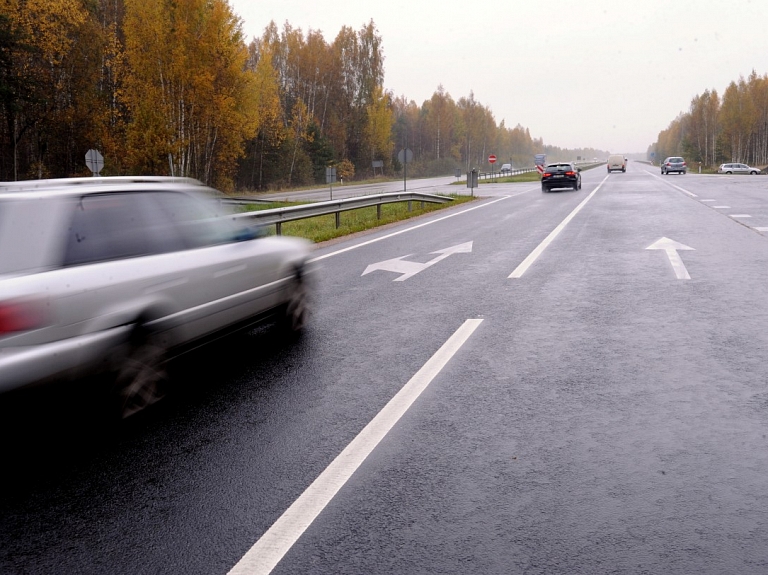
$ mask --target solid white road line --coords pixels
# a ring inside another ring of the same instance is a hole
[[[502,197],[492,201],[476,206],[439,218],[405,229],[399,231],[350,246],[309,260],[309,264],[315,262],[380,241],[445,220],[446,219],[461,215],[477,209],[483,208],[501,201],[527,193],[538,188],[533,188],[521,192]]]
[[[575,216],[598,191],[602,186],[609,176],[606,176],[594,190],[544,239],[508,277],[508,279],[514,279],[522,277],[528,269],[546,249]]]
[[[353,440],[254,545],[236,565],[229,571],[229,575],[268,575],[374,449],[407,411],[413,403],[474,332],[483,320],[479,319],[469,319],[461,326]]]

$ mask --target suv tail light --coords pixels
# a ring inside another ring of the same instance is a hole
[[[20,299],[18,300],[0,301],[0,335],[16,332],[26,331],[42,327],[48,323],[48,313],[43,304],[40,300],[32,299]]]
[[[570,176],[574,176],[576,173],[573,171],[567,171],[565,174],[565,175]]]
[[[548,177],[552,175],[552,173],[548,172],[544,172],[542,175],[542,177]]]

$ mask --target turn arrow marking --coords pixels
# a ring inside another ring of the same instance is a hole
[[[650,250],[664,250],[671,263],[676,275],[677,279],[691,279],[685,266],[678,252],[682,250],[695,250],[695,249],[665,237],[663,237],[645,249]]]
[[[432,252],[432,254],[440,254],[428,262],[423,263],[408,261],[404,259],[413,254],[410,254],[376,263],[369,265],[361,275],[363,276],[378,270],[389,271],[404,274],[392,281],[404,281],[422,271],[455,253],[471,253],[473,242],[465,243]]]

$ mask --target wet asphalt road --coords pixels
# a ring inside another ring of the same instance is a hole
[[[155,410],[117,427],[100,415],[101,398],[90,383],[2,398],[3,488],[0,494],[0,573],[227,573],[467,319],[483,321],[278,563],[273,573],[681,573],[768,573],[768,297],[768,177],[660,176],[657,169],[630,161],[628,173],[584,172],[584,190],[542,194],[535,184],[483,186],[485,200],[319,249],[315,318],[300,342],[280,342],[268,325],[247,336],[227,339],[177,363],[175,395]],[[397,258],[424,263],[439,256],[433,252],[470,242],[471,252],[453,253],[401,282],[399,273],[379,269],[362,276],[369,265]],[[695,249],[678,253],[691,279],[678,279],[666,251],[645,249],[664,236]],[[519,278],[508,277],[594,190],[598,189]]]

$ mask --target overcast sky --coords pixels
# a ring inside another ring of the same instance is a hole
[[[232,7],[243,20],[243,28],[249,41],[274,20],[280,29],[286,20],[295,28],[320,30],[330,44],[344,24],[358,30],[372,18],[382,38],[385,61],[385,89],[422,105],[441,83],[455,100],[473,91],[476,99],[493,111],[497,123],[504,119],[507,126],[522,125],[547,144],[570,148],[591,147],[619,153],[643,152],[680,112],[687,111],[692,98],[706,89],[716,89],[721,95],[730,82],[749,75],[753,69],[760,75],[768,74],[768,0],[643,0],[477,1],[455,0],[229,0]]]

